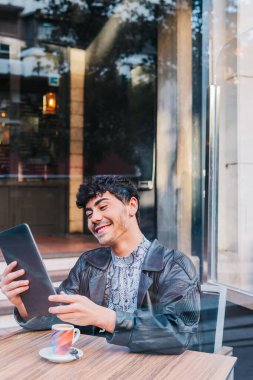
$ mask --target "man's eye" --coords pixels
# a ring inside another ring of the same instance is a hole
[[[106,209],[107,205],[104,205],[100,207],[100,210],[102,210]]]
[[[87,216],[85,217],[90,218],[92,215],[92,213],[90,213],[85,215]]]

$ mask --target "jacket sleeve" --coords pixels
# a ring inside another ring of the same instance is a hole
[[[149,293],[147,293],[147,307],[138,309],[133,313],[121,312],[117,312],[115,330],[113,334],[107,334],[107,341],[110,343],[129,347],[132,352],[149,352],[165,354],[179,354],[187,349],[193,337],[197,331],[200,309],[200,295],[198,279],[193,265],[187,257],[180,254],[179,260],[173,261],[173,265],[167,265],[159,276],[157,294],[157,301],[152,303]]]

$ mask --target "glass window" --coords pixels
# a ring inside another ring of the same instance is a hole
[[[198,75],[192,64],[192,42],[199,27],[198,18],[201,12],[199,2],[175,0],[158,1],[154,0],[128,1],[28,1],[21,5],[20,0],[10,5],[0,0],[0,78],[1,82],[0,97],[1,124],[0,137],[0,204],[5,211],[0,219],[0,230],[24,221],[31,225],[33,232],[46,234],[84,233],[83,213],[76,209],[75,200],[80,183],[93,174],[124,174],[136,180],[141,193],[142,230],[151,238],[157,237],[166,245],[175,246],[190,255],[192,248],[192,219],[192,205],[199,210],[199,200],[193,198],[193,185],[199,189],[200,163],[200,128],[195,121],[194,127],[197,132],[193,139],[192,104],[193,70],[196,82]],[[196,6],[193,23],[192,14],[193,2]],[[192,171],[196,169],[193,180]]]
[[[85,100],[85,164],[84,171],[85,175],[96,174],[125,174],[137,180],[142,184],[148,182],[149,186],[153,186],[153,167],[154,141],[156,120],[156,76],[157,32],[157,21],[155,17],[155,8],[150,10],[148,19],[133,18],[130,14],[124,17],[124,13],[117,13],[104,25],[99,34],[89,46],[86,53]],[[104,47],[106,39],[110,39],[106,51]]]
[[[213,229],[211,233],[215,233],[215,241],[212,247],[214,255],[214,270],[212,274],[214,280],[247,292],[253,292],[253,239],[252,235],[253,219],[252,181],[253,175],[253,135],[252,131],[253,113],[251,103],[251,96],[253,85],[253,71],[252,67],[253,53],[253,4],[249,2],[227,1],[213,7],[212,30],[212,48],[213,54],[211,78],[216,87],[216,132],[213,149],[217,148],[217,155],[213,158],[217,161],[216,174],[213,179],[215,188],[214,196],[217,202],[212,210],[214,215],[217,211],[217,218],[213,220]]]
[[[157,34],[159,19],[163,12],[170,14],[175,5],[169,0],[162,10],[158,2],[144,1],[140,3],[111,1],[77,2],[32,1],[21,6],[2,4],[0,38],[0,77],[1,81],[0,100],[0,157],[1,205],[5,210],[0,225],[1,229],[23,222],[30,224],[34,233],[47,233],[84,232],[83,214],[75,208],[75,198],[79,185],[91,174],[121,174],[133,177],[146,192],[142,197],[143,228],[151,238],[155,236],[155,208],[154,169],[157,96]],[[46,210],[52,211],[48,217]]]

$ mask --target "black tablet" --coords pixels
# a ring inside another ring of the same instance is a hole
[[[45,266],[31,231],[27,224],[21,224],[7,230],[0,232],[0,247],[7,264],[17,260],[17,265],[14,270],[23,269],[25,270],[25,274],[18,279],[29,279],[29,289],[20,295],[26,308],[29,318],[36,316],[49,315],[48,309],[50,306],[54,306],[57,304],[48,302],[48,296],[56,293]]]

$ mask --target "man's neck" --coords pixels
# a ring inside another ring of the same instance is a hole
[[[143,239],[143,235],[141,231],[138,229],[135,233],[135,234],[130,235],[129,233],[128,236],[124,236],[111,247],[114,254],[121,257],[128,256],[139,246]]]

